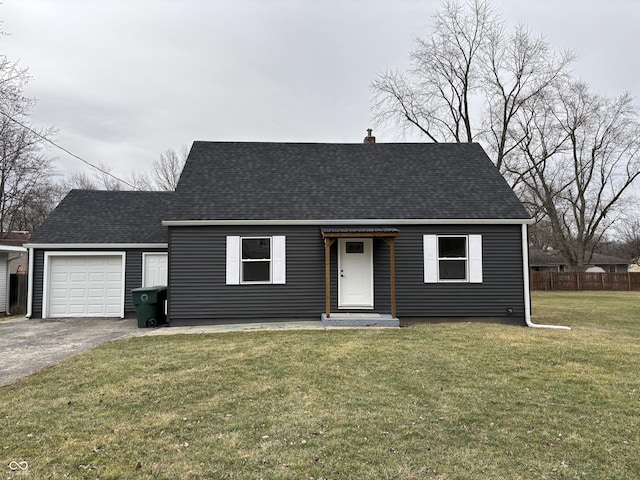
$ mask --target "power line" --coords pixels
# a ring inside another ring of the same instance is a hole
[[[135,190],[141,190],[134,185],[95,165],[75,154],[26,125],[17,120],[5,112],[0,109],[0,113],[15,123],[31,132],[32,133],[55,147],[63,151],[69,155],[79,160],[87,165],[112,178],[130,187]]]

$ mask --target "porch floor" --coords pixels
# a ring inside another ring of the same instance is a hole
[[[331,313],[329,318],[326,317],[326,313],[322,313],[321,318],[323,327],[324,326],[364,327],[368,326],[373,327],[400,327],[400,321],[388,314],[370,313]]]

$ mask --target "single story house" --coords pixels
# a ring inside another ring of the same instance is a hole
[[[322,318],[326,323],[363,319],[367,324],[420,317],[456,319],[482,318],[524,324],[530,319],[527,228],[531,218],[479,144],[426,144],[374,143],[369,135],[363,144],[270,143],[255,142],[194,142],[175,192],[100,192],[72,191],[36,232],[28,245],[33,257],[30,315],[34,317],[77,316],[122,316],[133,313],[129,290],[145,284],[144,274],[150,267],[144,256],[168,254],[168,316],[172,326],[257,319]]]
[[[529,255],[530,267],[532,271],[546,272],[544,271],[560,272],[571,271],[571,268],[558,250],[552,249],[543,250],[531,249]],[[597,252],[593,254],[591,259],[585,270],[590,273],[602,273],[606,272],[613,273],[627,273],[629,270],[630,260],[603,254]]]

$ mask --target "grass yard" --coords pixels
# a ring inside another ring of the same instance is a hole
[[[640,293],[579,293],[535,293],[533,297],[534,322],[571,325],[572,331],[531,329],[493,324],[425,324],[397,330],[266,331],[137,338],[111,344],[77,356],[15,384],[0,388],[1,478],[144,479],[471,479],[640,479]],[[9,462],[26,462],[28,470],[11,472]]]

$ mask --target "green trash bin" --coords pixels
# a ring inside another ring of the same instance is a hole
[[[166,323],[165,306],[165,302],[167,298],[167,286],[155,286],[151,287],[136,288],[132,290],[133,303],[135,308],[138,324],[138,328],[154,328],[161,324]]]

